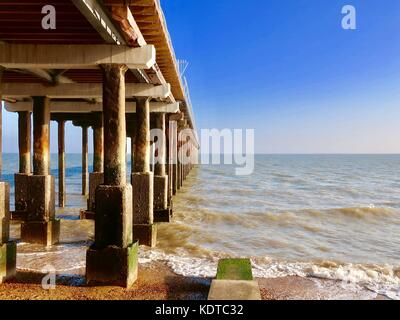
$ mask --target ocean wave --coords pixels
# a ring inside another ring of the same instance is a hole
[[[321,218],[325,217],[327,218],[333,215],[339,215],[357,219],[372,218],[399,216],[399,211],[394,209],[369,206],[370,207],[349,207],[343,208],[323,209],[319,210],[313,209],[289,210],[277,212],[272,212],[267,210],[263,211],[258,210],[254,211],[249,211],[239,214],[225,214],[217,213],[216,219],[225,219],[233,221],[237,220],[239,222],[246,218],[250,218],[257,222],[277,222],[288,223],[297,220],[303,219],[305,215],[314,218]],[[309,229],[314,232],[318,232],[318,228],[312,225],[304,225],[304,228]],[[208,213],[199,211],[199,214],[210,214]],[[237,215],[237,219],[231,217]]]
[[[392,216],[397,214],[399,213],[395,210],[387,208],[379,208],[372,206],[368,206],[370,207],[355,207],[334,209],[328,210],[328,213],[332,213],[334,214],[339,213],[345,216],[359,219],[375,217],[375,218]]]

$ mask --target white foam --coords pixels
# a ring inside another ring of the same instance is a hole
[[[83,269],[85,268],[85,263],[81,264],[79,264],[72,266],[70,268],[60,269],[58,268],[54,271],[58,274],[63,273],[70,272]],[[41,273],[45,274],[46,272],[46,268],[45,267],[40,269],[36,268],[17,267],[17,270],[20,271],[28,272]]]

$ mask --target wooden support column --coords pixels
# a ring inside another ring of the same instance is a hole
[[[18,134],[19,156],[19,173],[24,174],[31,174],[31,113],[28,111],[18,112]]]
[[[137,278],[137,258],[138,242],[132,243],[132,186],[126,183],[126,134],[125,103],[125,73],[127,69],[126,65],[113,64],[101,65],[103,76],[103,109],[104,131],[104,183],[96,188],[95,199],[95,244],[87,251],[86,272],[86,280],[89,285],[96,284],[131,287]]]
[[[66,200],[66,192],[65,169],[65,120],[62,120],[58,121],[58,168],[59,190],[59,207],[63,208],[64,206],[65,208]]]
[[[85,196],[88,194],[88,178],[89,174],[88,169],[88,127],[86,126],[82,126],[82,195]]]

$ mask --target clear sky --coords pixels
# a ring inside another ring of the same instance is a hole
[[[177,56],[190,62],[186,73],[190,86],[198,129],[205,128],[254,128],[256,137],[256,152],[263,153],[400,153],[400,0],[221,0],[215,1],[193,0],[161,0]],[[4,152],[17,152],[16,127],[16,115],[4,115]],[[357,13],[357,30],[342,30],[342,7],[348,4],[355,6]],[[80,131],[69,125],[67,129],[67,152],[80,152]],[[56,128],[52,126],[52,150],[57,151]]]

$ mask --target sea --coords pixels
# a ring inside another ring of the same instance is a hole
[[[237,176],[234,165],[199,165],[193,169],[183,187],[174,199],[174,215],[172,223],[159,225],[157,248],[140,248],[139,263],[150,264],[154,261],[164,261],[176,274],[195,277],[215,277],[218,259],[229,257],[251,257],[254,277],[273,278],[296,276],[312,279],[319,286],[323,286],[326,279],[334,281],[335,287],[326,288],[331,299],[374,299],[377,295],[396,300],[400,299],[400,176],[397,172],[400,168],[400,155],[256,155],[253,175]],[[85,208],[87,199],[81,195],[81,156],[77,154],[66,154],[67,207],[57,210],[57,215],[62,221],[60,244],[49,248],[19,242],[19,225],[12,224],[12,235],[18,242],[17,269],[39,272],[54,270],[61,275],[84,275],[86,249],[93,240],[94,228],[93,221],[79,221],[79,210]],[[3,179],[11,183],[11,210],[14,205],[14,188],[13,175],[18,169],[18,154],[3,154]],[[52,155],[52,174],[57,178],[57,155]]]

